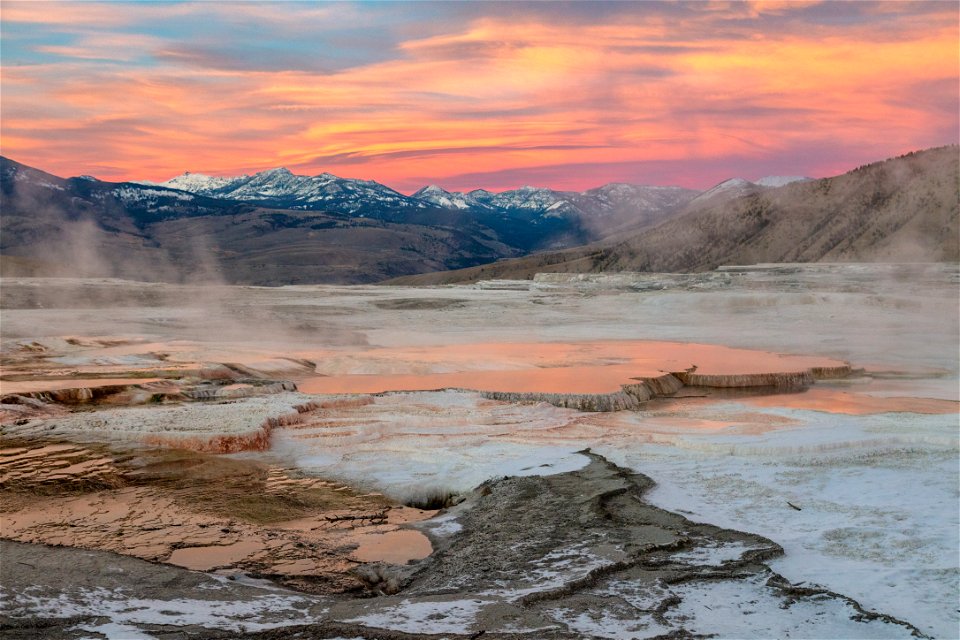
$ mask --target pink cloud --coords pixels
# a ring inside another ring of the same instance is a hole
[[[308,172],[331,171],[375,179],[405,189],[424,179],[458,188],[505,187],[513,176],[540,177],[552,186],[578,189],[627,178],[638,167],[668,183],[708,187],[725,171],[769,163],[796,173],[822,174],[841,162],[862,162],[925,146],[957,141],[957,10],[892,18],[880,27],[867,23],[808,34],[791,21],[779,32],[751,32],[748,20],[800,11],[796,3],[703,7],[680,23],[663,16],[581,24],[524,17],[507,20],[488,17],[450,26],[442,35],[413,34],[392,55],[329,71],[252,69],[213,60],[219,53],[188,59],[200,42],[119,29],[169,5],[65,5],[33,11],[30,4],[4,3],[4,21],[74,27],[70,44],[40,44],[35,49],[65,60],[0,69],[4,95],[4,154],[65,176],[90,172],[89,166],[104,166],[104,178],[165,179],[186,169],[227,174],[287,164]],[[176,5],[176,11],[193,19],[269,21],[271,28],[300,33],[316,22],[330,31],[332,18],[362,11],[351,5],[295,5],[287,9],[250,3],[230,6],[237,14],[206,4]],[[671,169],[671,174],[651,170],[652,162]]]

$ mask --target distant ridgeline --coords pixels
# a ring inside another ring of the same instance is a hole
[[[952,146],[909,154],[828,179],[770,177],[751,182],[736,177],[702,193],[677,187],[611,184],[578,193],[530,187],[499,193],[484,191],[450,192],[431,184],[408,197],[374,181],[344,179],[327,173],[300,177],[282,168],[229,179],[187,173],[160,184],[103,182],[88,176],[64,179],[0,157],[0,267],[3,276],[112,276],[151,281],[204,281],[269,285],[307,283],[366,283],[390,280],[424,284],[494,278],[528,278],[538,271],[697,271],[732,263],[819,261],[958,261],[958,147]]]
[[[778,188],[740,191],[743,186],[732,180],[725,183],[737,196],[730,198],[709,198],[709,190],[657,226],[577,248],[547,252],[458,271],[414,276],[391,281],[397,284],[432,284],[468,282],[484,279],[529,279],[539,272],[591,273],[626,271],[667,272],[707,271],[722,265],[793,262],[960,262],[958,207],[960,203],[960,148],[955,145],[916,152],[861,167],[837,177],[791,183]]]

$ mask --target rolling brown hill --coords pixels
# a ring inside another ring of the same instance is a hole
[[[674,272],[705,271],[726,264],[748,264],[774,262],[938,262],[960,260],[958,213],[960,206],[960,147],[953,145],[913,153],[860,167],[841,176],[791,184],[718,203],[697,203],[658,226],[614,242],[607,241],[564,251],[546,252],[456,271],[416,275],[387,281],[391,284],[443,284],[492,279],[530,279],[537,272],[565,272],[580,273],[622,271]]]

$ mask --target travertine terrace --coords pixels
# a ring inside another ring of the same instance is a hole
[[[957,268],[933,265],[782,265],[726,269],[704,274],[543,275],[532,281],[429,288],[307,286],[206,288],[109,280],[5,279],[2,283],[3,324],[0,477],[4,604],[0,623],[10,636],[131,637],[179,631],[213,637],[436,637],[611,638],[715,633],[751,637],[939,637],[957,627]]]

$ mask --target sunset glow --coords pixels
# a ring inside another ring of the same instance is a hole
[[[67,3],[3,2],[2,13],[2,154],[61,176],[92,174],[106,180],[165,180],[186,170],[228,176],[282,166],[301,174],[331,173],[380,181],[407,193],[431,182],[449,189],[505,189],[527,184],[579,190],[614,181],[706,188],[730,176],[831,175],[906,151],[958,142],[958,21],[960,10],[956,2],[552,3]]]

